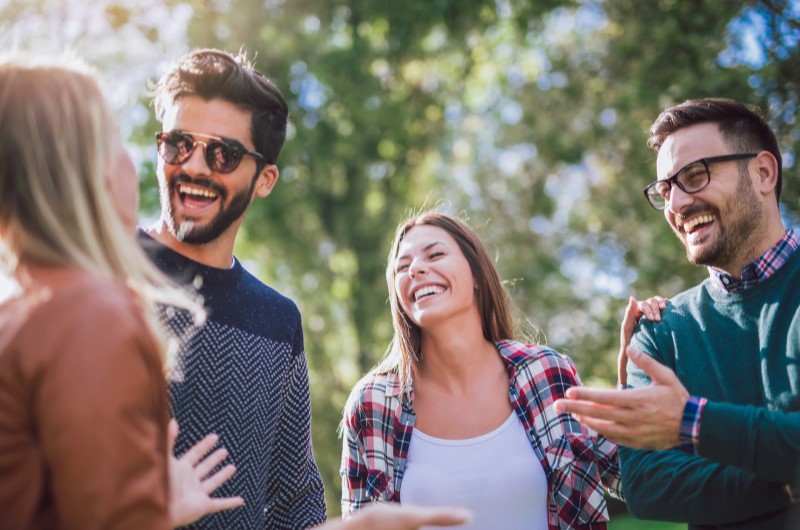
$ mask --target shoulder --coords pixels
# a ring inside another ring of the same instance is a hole
[[[147,326],[138,298],[124,283],[85,271],[67,271],[31,285],[17,302],[24,305],[24,310],[19,312],[14,330],[3,330],[2,346],[4,350],[9,347],[25,357],[26,372],[36,371],[41,368],[72,367],[79,371],[91,365],[93,373],[126,372],[127,368],[138,368],[145,365],[155,371],[160,370],[160,360],[158,347]],[[3,306],[3,315],[10,308]]]
[[[398,397],[400,393],[400,385],[398,376],[394,373],[382,373],[371,371],[355,384],[351,393],[348,403],[353,402],[353,404],[379,403],[383,403],[387,398]]]
[[[518,367],[539,364],[551,368],[561,368],[573,371],[574,366],[570,358],[547,346],[535,344],[527,344],[511,340],[503,340],[496,343],[497,347],[505,361]]]
[[[38,326],[46,326],[51,331],[53,326],[62,327],[82,322],[115,321],[120,317],[139,315],[140,311],[137,297],[123,282],[106,277],[102,275],[80,270],[65,270],[46,277],[44,281],[39,281],[30,286],[18,302],[31,310],[27,320],[32,321]],[[124,319],[119,323],[123,323],[128,319]]]
[[[398,403],[401,396],[399,378],[395,373],[380,373],[372,371],[355,384],[345,405],[345,423],[349,423],[377,415],[388,415],[394,412],[393,404]]]
[[[701,283],[670,298],[666,307],[661,313],[661,320],[657,322],[641,319],[634,332],[633,342],[635,346],[640,340],[651,341],[671,335],[672,330],[681,329],[687,326],[696,326],[701,318],[699,312],[711,302],[710,290],[714,288],[709,278]]]
[[[248,296],[252,296],[252,303],[257,303],[263,306],[269,307],[285,315],[300,318],[300,312],[295,302],[290,298],[264,282],[247,270],[243,269],[239,288],[247,292]]]

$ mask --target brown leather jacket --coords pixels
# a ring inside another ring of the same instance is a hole
[[[125,285],[78,269],[31,266],[22,281],[23,293],[0,305],[0,529],[169,529],[166,436],[168,413],[162,365],[156,343],[147,329],[136,297]]]

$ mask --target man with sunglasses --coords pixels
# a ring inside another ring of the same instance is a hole
[[[632,390],[573,389],[555,406],[622,445],[620,449],[623,491],[631,511],[640,518],[689,522],[689,529],[800,529],[800,318],[800,233],[784,227],[779,210],[783,163],[774,133],[756,110],[728,99],[713,98],[687,101],[663,111],[651,128],[649,144],[657,153],[657,181],[644,188],[645,197],[654,208],[663,211],[666,220],[684,246],[690,262],[708,267],[711,276],[703,283],[671,299],[657,322],[642,319],[632,338],[623,332],[623,361],[628,353],[627,376]]]
[[[171,406],[181,428],[175,451],[180,454],[210,431],[218,434],[238,471],[217,493],[221,496],[243,496],[246,506],[204,517],[190,528],[297,529],[313,527],[326,518],[322,481],[313,456],[310,433],[310,394],[300,314],[294,303],[251,275],[233,255],[235,239],[251,201],[269,196],[280,176],[275,162],[285,139],[289,109],[280,91],[244,58],[213,50],[198,50],[176,61],[158,82],[154,94],[154,105],[163,130],[156,135],[158,150],[157,173],[162,211],[156,226],[140,233],[140,240],[158,267],[177,281],[191,286],[201,296],[208,315],[205,324],[197,325],[181,312],[162,316],[184,339],[181,354],[169,375]]]

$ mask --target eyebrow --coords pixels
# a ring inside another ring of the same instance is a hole
[[[429,250],[433,247],[440,244],[444,244],[443,243],[442,241],[435,241],[423,247],[422,251],[425,252]],[[407,254],[405,254],[396,258],[396,261],[400,261],[404,259],[411,257]]]

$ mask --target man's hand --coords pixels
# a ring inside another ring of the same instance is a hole
[[[241,497],[213,498],[209,496],[234,475],[236,468],[230,464],[213,474],[209,473],[228,456],[228,451],[221,447],[206,457],[206,453],[218,442],[218,435],[209,434],[180,457],[176,458],[173,453],[175,441],[179,430],[177,422],[173,419],[168,426],[168,447],[170,490],[170,516],[174,527],[186,525],[210,513],[236,508],[244,505],[244,501]]]
[[[651,357],[628,347],[626,351],[628,357],[650,376],[653,384],[641,388],[622,390],[597,389],[574,387],[567,389],[567,399],[558,400],[554,405],[559,413],[570,413],[583,424],[617,443],[635,448],[659,450],[678,446],[680,442],[680,430],[683,411],[689,396],[688,392],[671,370]]]
[[[388,530],[416,530],[424,526],[453,526],[468,523],[471,517],[468,511],[462,508],[403,506],[396,503],[379,503],[367,507],[355,514],[353,518],[346,521],[331,521],[319,527],[314,527],[318,530],[371,530],[375,529]]]
[[[630,344],[636,324],[638,323],[641,317],[654,322],[661,321],[661,311],[666,308],[668,299],[658,296],[653,296],[644,301],[638,301],[634,298],[630,297],[629,302],[626,308],[620,332],[620,349],[618,357],[618,386],[625,387],[627,383],[627,364],[628,360],[627,349]]]

